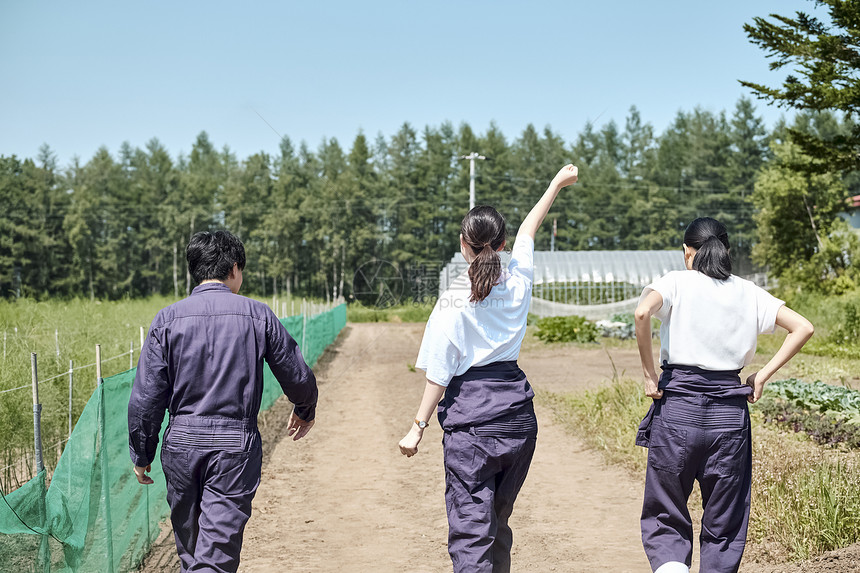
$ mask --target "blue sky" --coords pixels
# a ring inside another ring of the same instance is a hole
[[[810,0],[616,2],[468,0],[332,2],[323,0],[296,2],[27,2],[0,0],[0,155],[35,156],[41,143],[48,142],[64,166],[76,155],[86,162],[102,144],[114,153],[124,140],[141,147],[155,136],[174,154],[189,151],[196,134],[205,129],[218,147],[228,144],[241,159],[258,151],[277,152],[278,138],[257,112],[281,133],[315,148],[324,137],[334,137],[348,149],[357,133],[392,135],[405,121],[417,126],[467,122],[480,133],[494,120],[509,139],[516,138],[527,124],[549,125],[569,141],[590,121],[623,123],[631,104],[638,107],[643,118],[661,132],[680,109],[730,110],[745,91],[737,79],[777,83],[785,74],[768,72],[765,54],[747,41],[742,26],[754,17],[814,10]],[[759,101],[758,111],[771,126],[782,112]]]

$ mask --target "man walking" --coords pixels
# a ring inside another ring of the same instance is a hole
[[[195,233],[187,247],[186,254],[191,275],[199,284],[189,297],[159,311],[152,323],[141,354],[129,404],[129,446],[136,476],[141,485],[154,483],[147,473],[154,458],[165,409],[170,413],[161,454],[174,533],[183,572],[235,572],[238,568],[244,528],[251,514],[251,503],[260,482],[262,457],[261,440],[257,425],[263,385],[263,360],[268,363],[285,394],[296,405],[288,424],[288,433],[295,441],[306,435],[313,425],[317,400],[316,380],[296,344],[267,305],[238,295],[246,259],[242,242],[227,231]]]

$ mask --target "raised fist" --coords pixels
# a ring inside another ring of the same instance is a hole
[[[557,183],[560,188],[575,183],[578,179],[578,168],[572,164],[568,164],[559,170],[559,171],[554,178],[554,182]]]

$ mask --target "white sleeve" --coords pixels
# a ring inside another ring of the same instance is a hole
[[[460,362],[460,353],[440,326],[438,322],[438,317],[431,316],[427,323],[415,367],[426,371],[426,378],[439,385],[447,387],[455,374]]]
[[[674,273],[670,272],[644,288],[640,297],[640,301],[644,299],[651,290],[657,292],[663,297],[663,303],[660,309],[653,316],[662,322],[666,322],[669,316],[672,306],[676,289],[676,283]]]
[[[534,240],[527,235],[517,237],[512,251],[511,258],[508,268],[509,272],[520,276],[526,279],[529,283],[533,283],[534,273]]]
[[[758,286],[754,286],[755,297],[756,301],[758,330],[759,334],[770,334],[774,332],[776,328],[776,316],[779,310],[785,303]]]

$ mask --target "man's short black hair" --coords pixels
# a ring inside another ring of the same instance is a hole
[[[246,262],[244,247],[242,242],[228,231],[221,230],[213,232],[203,231],[193,235],[186,249],[186,257],[191,275],[198,284],[205,280],[227,280],[234,265],[238,265],[239,270],[243,270]]]

